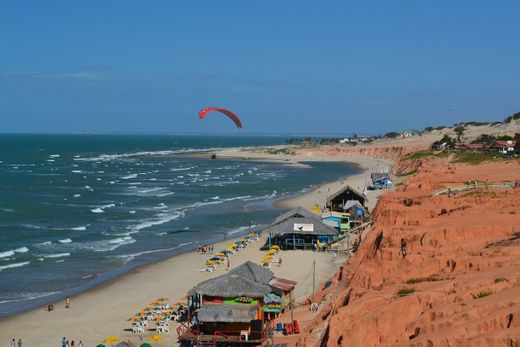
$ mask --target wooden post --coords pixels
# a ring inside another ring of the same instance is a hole
[[[313,289],[312,300],[314,303],[315,289],[315,269],[316,261],[313,261]]]
[[[296,250],[295,239],[296,241],[295,236],[295,235],[293,232],[293,250]]]

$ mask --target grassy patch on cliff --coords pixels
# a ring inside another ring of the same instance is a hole
[[[477,152],[473,153],[460,153],[456,154],[455,159],[451,162],[456,163],[457,163],[479,164],[486,161],[498,160],[502,160],[503,159],[499,157],[498,158],[497,153],[492,153]]]
[[[413,288],[402,288],[404,289],[400,289],[397,293],[398,296],[401,297],[409,295],[415,293],[415,289]]]
[[[412,278],[406,281],[407,284],[415,284],[425,282],[430,282],[443,280],[441,278],[434,276],[430,276],[428,277],[416,278]]]
[[[493,291],[491,290],[487,290],[485,291],[481,291],[477,293],[473,293],[471,294],[473,298],[474,299],[478,299],[489,296],[493,294]]]

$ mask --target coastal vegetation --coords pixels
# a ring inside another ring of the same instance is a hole
[[[442,279],[434,275],[432,275],[432,276],[416,278],[412,278],[406,281],[407,284],[415,284],[425,282],[431,282],[438,281],[442,280]]]
[[[504,118],[504,123],[510,123],[514,120],[520,119],[520,112],[518,112],[510,116],[505,119]]]
[[[474,299],[478,299],[483,298],[489,296],[493,294],[493,291],[491,290],[484,290],[486,291],[481,291],[476,293],[472,293],[471,295],[473,298]]]
[[[400,297],[402,297],[415,293],[415,289],[413,288],[403,288],[398,291],[397,294]]]

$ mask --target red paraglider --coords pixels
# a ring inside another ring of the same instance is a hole
[[[236,125],[239,129],[242,129],[242,125],[241,121],[238,117],[237,115],[230,111],[222,108],[216,107],[206,107],[199,112],[199,117],[200,119],[204,119],[208,113],[212,112],[213,111],[217,111],[222,113],[229,117]]]

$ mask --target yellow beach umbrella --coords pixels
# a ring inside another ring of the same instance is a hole
[[[160,342],[164,341],[162,337],[159,335],[154,335],[147,339],[150,341],[156,342]]]
[[[216,263],[217,262],[208,260],[207,262],[206,260],[206,265],[215,265]]]
[[[167,301],[170,299],[168,297],[161,297],[156,300],[158,301],[162,301],[160,302]]]
[[[280,246],[275,245],[271,246],[270,250],[271,249],[274,250],[278,250],[281,248],[279,247]]]
[[[220,252],[216,254],[216,256],[223,257],[225,256],[225,254],[221,252]]]
[[[110,336],[106,338],[102,341],[105,343],[115,343],[121,341],[115,336]]]
[[[252,233],[251,233],[246,236],[255,237],[256,237],[256,234]]]

